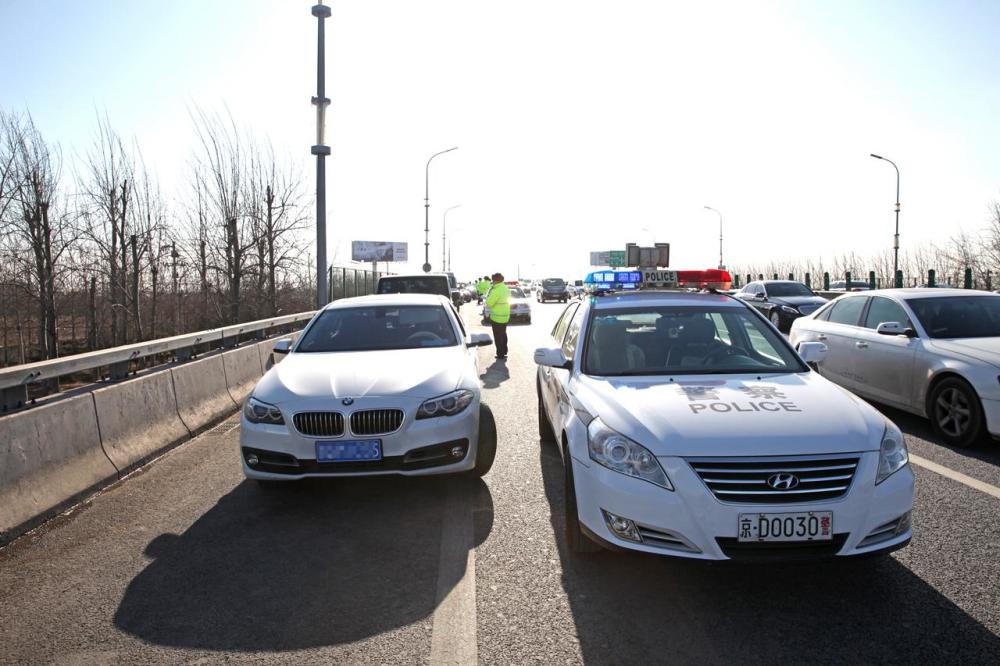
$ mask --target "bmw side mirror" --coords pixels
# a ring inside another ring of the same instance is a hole
[[[483,333],[471,333],[469,342],[467,343],[467,347],[481,347],[493,345],[492,339],[489,334]]]
[[[290,351],[293,344],[293,340],[289,338],[284,338],[277,341],[272,348],[272,352],[276,354],[288,354]]]

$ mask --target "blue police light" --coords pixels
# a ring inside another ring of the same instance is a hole
[[[632,290],[637,289],[642,282],[642,273],[639,271],[596,271],[588,274],[584,281],[585,285],[595,291],[622,290]]]

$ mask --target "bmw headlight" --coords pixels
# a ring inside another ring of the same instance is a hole
[[[781,308],[782,311],[789,314],[799,314],[799,313],[797,309],[793,307],[783,305]]]
[[[465,389],[461,389],[423,402],[418,409],[416,419],[422,419],[443,416],[453,416],[459,414],[470,405],[474,397],[473,391]]]
[[[902,433],[896,425],[887,420],[885,429],[880,448],[879,464],[876,481],[876,486],[908,463],[908,453],[906,444]]]
[[[606,426],[599,418],[595,418],[588,427],[588,446],[590,458],[596,462],[616,472],[644,480],[669,490],[674,489],[655,456],[644,447]]]
[[[275,425],[281,425],[285,423],[281,412],[279,408],[271,404],[259,400],[251,396],[244,403],[243,413],[248,421],[255,424],[259,423]]]

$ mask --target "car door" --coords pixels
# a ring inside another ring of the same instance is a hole
[[[556,369],[540,365],[539,370],[543,405],[553,424],[557,413],[558,388],[556,378]],[[554,328],[551,335],[550,345],[562,347],[571,320],[579,308],[579,303],[571,303],[564,311]]]
[[[868,297],[864,296],[849,296],[838,299],[832,308],[826,321],[818,325],[816,340],[827,344],[828,354],[818,366],[820,374],[841,386],[851,389],[855,388],[855,367],[858,350],[855,345],[862,314]]]
[[[898,322],[902,328],[914,328],[901,304],[890,298],[882,296],[872,296],[864,312],[863,325],[856,332],[854,344],[856,355],[853,373],[857,392],[873,399],[897,406],[910,404],[916,384],[913,375],[915,352],[920,340],[902,335],[881,335],[876,332],[878,324],[886,322]]]
[[[568,414],[572,409],[569,396],[569,383],[575,369],[575,363],[573,369],[552,368],[553,402],[553,407],[550,411],[555,432],[560,434],[567,419]],[[573,361],[576,356],[577,347],[579,343],[587,308],[582,306],[574,312],[567,328],[565,337],[562,344],[562,351],[567,359]]]

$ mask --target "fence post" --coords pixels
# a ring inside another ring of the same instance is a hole
[[[903,288],[903,274],[902,270],[896,270],[894,278],[894,284],[895,288]]]
[[[991,280],[991,271],[987,270],[985,274],[985,287],[987,291],[992,291]]]
[[[732,285],[736,288],[740,288],[740,278],[739,274],[733,275],[734,279],[734,285]]]
[[[753,281],[752,275],[751,274],[747,274],[746,277],[746,283],[748,284]]]
[[[789,275],[788,279],[791,281],[794,281],[794,274],[790,272]]]
[[[823,287],[824,291],[830,291],[830,276],[829,272],[824,272],[823,277]]]
[[[811,274],[807,271],[804,276],[806,286],[811,289]]]
[[[874,271],[869,271],[869,286],[872,290],[876,289],[876,277]]]
[[[964,272],[964,289],[973,289],[972,278],[972,269],[967,267]]]
[[[929,269],[927,276],[927,287],[936,287],[936,271],[933,269]]]
[[[845,291],[851,291],[851,284],[850,286],[852,276],[850,271],[845,271]]]
[[[764,275],[763,274],[759,274],[758,276],[758,280],[761,281],[765,280],[764,279]]]

